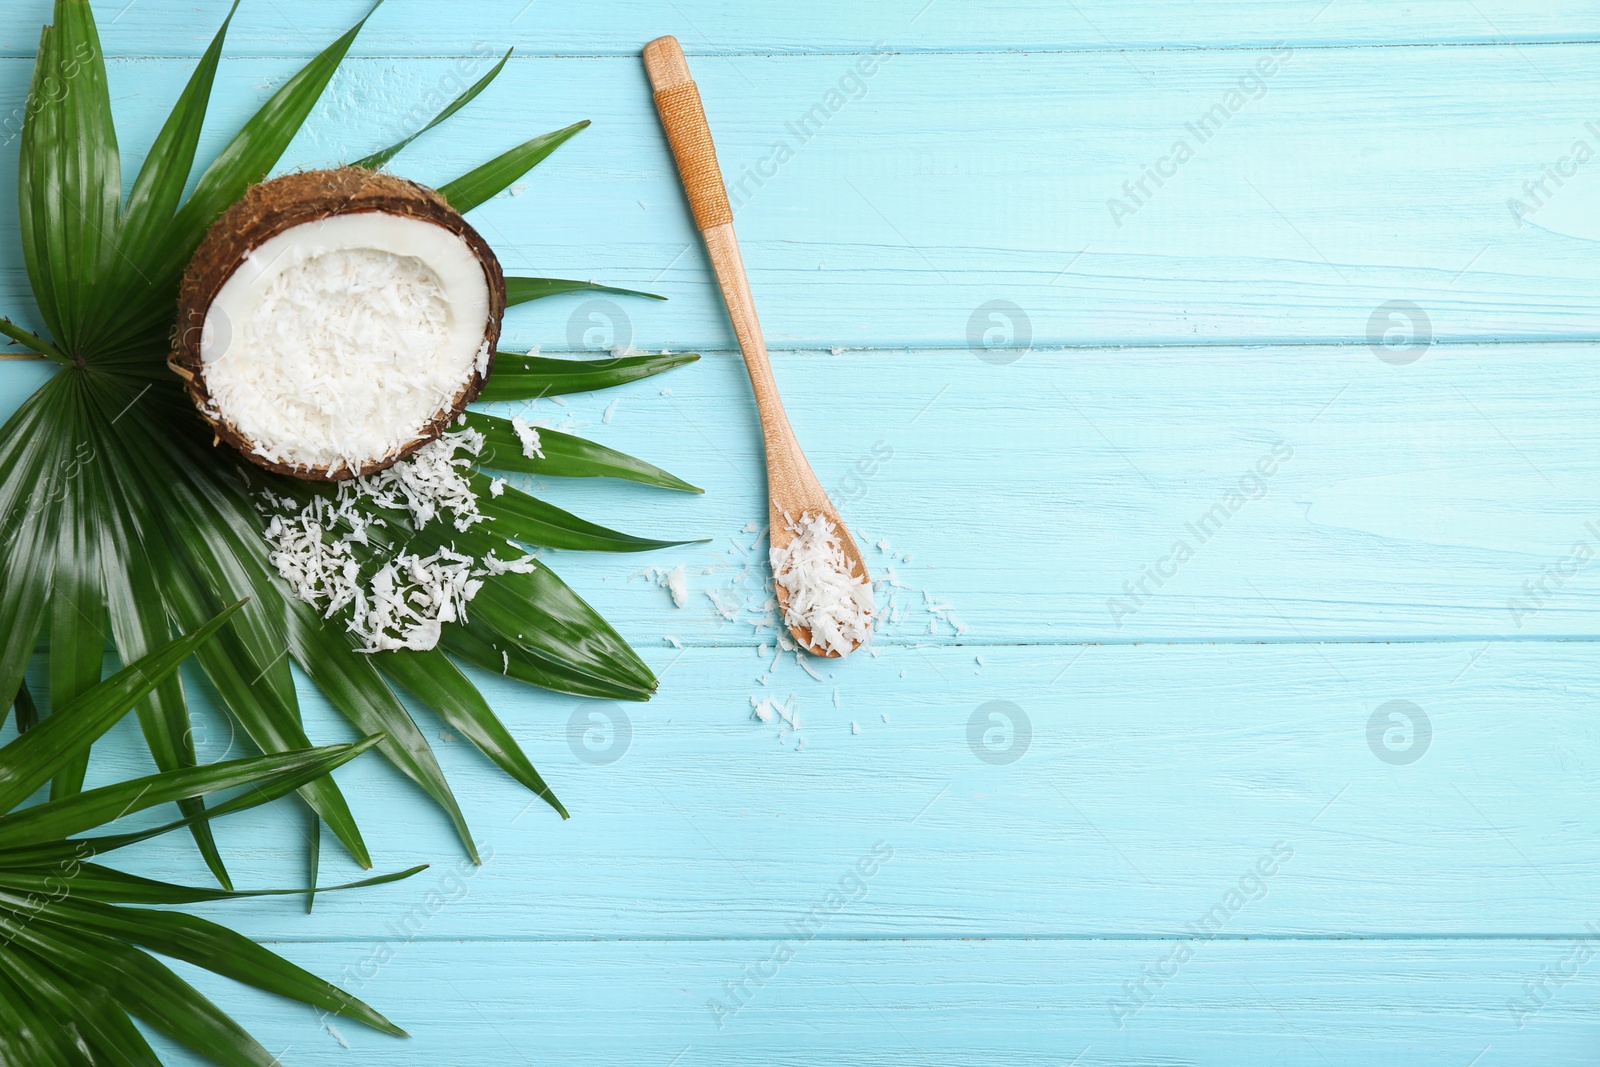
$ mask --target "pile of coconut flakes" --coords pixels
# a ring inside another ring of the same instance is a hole
[[[874,622],[874,593],[866,575],[854,573],[854,563],[846,556],[835,525],[824,515],[808,512],[798,518],[785,514],[785,522],[793,536],[786,545],[771,547],[770,556],[774,580],[785,591],[784,620],[787,626],[805,628],[810,634],[814,645],[842,657],[870,639]]]
[[[263,491],[260,507],[267,521],[265,536],[271,546],[270,561],[298,599],[317,608],[325,619],[348,610],[347,629],[360,641],[362,653],[402,649],[425,651],[437,647],[443,623],[465,621],[467,608],[488,577],[509,572],[528,572],[537,567],[531,554],[504,560],[491,553],[479,559],[446,545],[425,556],[405,550],[411,531],[397,530],[392,551],[374,544],[368,530],[389,525],[374,509],[402,510],[409,514],[411,529],[420,532],[439,523],[463,532],[484,520],[466,473],[485,443],[481,432],[466,427],[427,444],[409,458],[371,475],[336,483],[333,495],[318,495],[302,507],[297,500]],[[538,451],[537,435],[523,435],[524,454]],[[367,564],[357,558],[358,546]]]

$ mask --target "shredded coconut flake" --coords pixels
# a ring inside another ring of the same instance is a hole
[[[772,548],[770,553],[774,579],[788,594],[783,619],[789,627],[809,630],[815,646],[842,656],[870,639],[874,622],[873,591],[865,575],[855,575],[853,562],[847,560],[835,526],[825,516],[805,513],[798,520],[786,514],[785,521],[793,537],[786,546]]]
[[[513,429],[519,439],[524,457],[529,458],[545,458],[541,448],[541,442],[538,430],[520,416],[513,416],[512,423]]]
[[[713,590],[707,590],[706,594],[713,604],[718,614],[728,621],[733,621],[737,619],[738,613],[737,605],[727,602]]]
[[[376,556],[367,578],[354,550],[373,547],[369,531],[388,524],[375,510],[405,510],[417,532],[437,522],[464,532],[483,520],[465,471],[483,447],[483,434],[470,428],[431,441],[410,458],[369,476],[338,482],[332,495],[318,494],[305,504],[264,491],[262,497],[270,561],[298,599],[318,609],[325,619],[348,609],[347,629],[362,642],[360,651],[429,650],[437,646],[443,623],[465,621],[467,606],[489,576],[532,571],[536,566],[532,555],[503,561],[492,553],[480,560],[444,546],[425,556],[402,550]]]
[[[632,578],[647,577],[663,588],[667,589],[676,607],[683,608],[687,600],[688,590],[685,568],[681,564],[669,570],[654,567],[635,572]]]
[[[797,733],[802,728],[796,708],[797,696],[792,693],[781,703],[774,699],[751,696],[750,701],[752,707],[751,718],[764,723],[779,723],[779,741]],[[803,743],[803,738],[796,741],[796,749]]]

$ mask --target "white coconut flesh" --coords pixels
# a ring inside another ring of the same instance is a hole
[[[447,412],[474,374],[487,369],[490,290],[483,266],[464,239],[442,226],[415,218],[370,212],[335,216],[289,228],[253,249],[219,290],[206,312],[200,348],[212,416],[227,420],[266,461],[297,467],[357,470],[389,458],[428,433],[429,424]]]

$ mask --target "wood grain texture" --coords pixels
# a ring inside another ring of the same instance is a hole
[[[843,0],[822,0],[804,5],[764,5],[758,9],[729,0],[606,0],[577,6],[515,0],[453,4],[446,13],[426,0],[389,0],[356,44],[354,54],[415,57],[471,54],[475,45],[499,51],[514,44],[523,55],[634,56],[645,42],[664,33],[676,33],[693,55],[850,52],[883,37],[916,51],[1119,50],[1259,46],[1282,41],[1335,47],[1353,44],[1535,43],[1600,39],[1600,16],[1583,0],[1549,0],[1535,5],[1509,0],[1414,0],[1400,7],[1378,0],[1214,0],[1173,5],[1157,0],[1002,0],[896,0],[867,4]],[[200,56],[228,10],[227,0],[120,0],[102,19],[106,50],[115,56]],[[368,12],[369,0],[243,4],[230,37],[230,52],[239,55],[303,56],[312,43],[332,40]],[[16,0],[0,30],[0,51],[30,56],[37,44],[37,26],[49,19],[49,0]]]
[[[1599,149],[1600,77],[1588,46],[1306,50],[1281,61],[1255,100],[1238,88],[1272,50],[1151,53],[1142,72],[1117,53],[757,57],[707,65],[697,75],[735,205],[743,253],[771,347],[968,347],[972,338],[1046,345],[1313,341],[1358,344],[1408,324],[1377,312],[1392,300],[1417,303],[1435,340],[1592,339],[1600,328],[1592,297],[1600,283],[1598,167],[1570,162],[1576,140]],[[513,59],[488,96],[395,161],[397,173],[439,184],[531,134],[590,117],[596,125],[473,218],[511,271],[587,277],[658,291],[673,299],[659,309],[621,303],[640,346],[734,347],[672,168],[638,58]],[[284,163],[307,166],[354,158],[411,131],[444,102],[455,68],[447,59],[352,61]],[[110,66],[131,173],[190,69],[188,61],[124,60]],[[202,152],[210,154],[295,63],[266,58],[226,64]],[[30,319],[11,212],[0,230],[0,304]],[[22,107],[28,63],[0,61],[0,116]],[[565,327],[515,329],[506,344],[575,348]],[[1239,104],[1204,144],[1188,129],[1212,108]],[[0,149],[0,202],[13,195],[15,141]],[[994,319],[989,302],[1008,301],[1027,318]],[[1547,164],[1575,170],[1559,189],[1542,172]],[[1176,173],[1158,189],[1143,173],[1156,164]],[[1535,209],[1524,186],[1540,180],[1548,194]],[[1195,154],[1179,167],[1171,160],[1181,137]],[[1515,197],[1527,206],[1520,225],[1507,204]],[[1111,199],[1137,209],[1113,219]]]
[[[530,692],[496,677],[474,674],[574,818],[564,823],[424,714],[423,721],[488,860],[478,872],[466,869],[447,823],[379,761],[359,761],[338,774],[381,870],[432,861],[437,867],[406,884],[320,898],[310,919],[293,899],[243,901],[201,909],[270,939],[377,938],[446,884],[471,883],[459,903],[428,919],[428,939],[772,938],[821,899],[881,840],[894,850],[866,897],[829,921],[828,937],[1172,937],[1196,923],[1246,878],[1256,898],[1231,911],[1222,933],[1244,936],[1565,936],[1584,932],[1600,890],[1594,648],[1585,642],[1505,645],[1477,658],[1459,644],[1207,644],[983,649],[899,649],[827,665],[818,683],[791,662],[765,687],[750,649],[644,650],[664,684],[651,704],[622,706]],[[290,877],[301,825],[290,808],[234,818],[216,830],[239,885],[274,885]],[[190,844],[177,837],[139,850],[137,870],[204,879]],[[97,775],[129,774],[140,748],[132,724],[100,746]],[[797,735],[751,718],[750,695],[796,695]],[[318,696],[303,690],[314,740],[348,736]],[[201,751],[216,758],[234,741],[224,724],[208,720]],[[330,856],[329,881],[357,877],[356,869]],[[1258,863],[1276,868],[1258,891]]]
[[[1581,639],[1595,634],[1600,565],[1579,558],[1600,546],[1600,505],[1593,500],[1598,434],[1589,399],[1600,394],[1600,364],[1586,345],[1435,346],[1411,366],[1390,366],[1363,347],[1034,351],[1009,366],[994,366],[965,351],[778,353],[774,368],[801,445],[867,554],[883,602],[904,606],[879,639],[886,646],[1157,641],[1448,640],[1473,650],[1531,638]],[[503,406],[659,463],[709,491],[698,497],[612,483],[525,480],[554,503],[633,534],[714,540],[638,556],[547,553],[557,571],[636,643],[660,647],[669,636],[687,644],[753,647],[764,594],[763,542],[743,528],[766,513],[759,429],[738,355],[721,352],[673,374],[594,396]],[[682,611],[638,570],[684,564],[691,596]],[[924,596],[951,606],[962,631],[929,617]],[[37,381],[35,365],[0,369]],[[907,516],[938,514],[937,525]]]
[[[992,1065],[1125,1067],[1130,1064],[1230,1067],[1241,1064],[1461,1067],[1469,1062],[1525,1067],[1591,1063],[1596,1038],[1591,961],[1554,996],[1519,1029],[1509,1003],[1527,996],[1523,985],[1571,962],[1571,941],[1278,943],[1211,941],[1159,988],[1153,1000],[1119,1029],[1109,1003],[1169,955],[1171,943],[1101,941],[804,942],[720,1029],[708,1004],[751,967],[771,973],[773,942],[731,941],[519,944],[391,944],[385,965],[381,947],[345,943],[285,948],[292,959],[331,974],[348,968],[362,994],[416,1035],[402,1042],[336,1022],[338,1037],[320,1028],[315,1016],[224,987],[215,996],[288,1063],[374,1063],[461,1067],[479,1063],[632,1066],[639,1064],[736,1065],[756,1063],[803,1067],[820,1062],[872,1065]]]
[[[704,497],[554,479],[537,490],[592,519],[642,534],[715,540],[633,559],[552,553],[554,568],[637,644],[664,681],[652,704],[619,708],[479,678],[575,818],[564,824],[431,718],[420,716],[489,860],[469,869],[443,820],[398,776],[365,759],[338,772],[383,870],[432,861],[413,881],[355,893],[202,908],[360,994],[417,1035],[397,1043],[216,982],[203,985],[289,1063],[816,1064],[1321,1064],[1562,1067],[1593,1062],[1596,838],[1596,471],[1598,162],[1575,163],[1578,144],[1600,150],[1600,21],[1591,3],[1263,0],[731,5],[725,0],[529,5],[388,0],[283,165],[349,160],[408,133],[514,44],[518,51],[493,90],[395,162],[396,172],[437,185],[532,134],[590,117],[595,126],[473,217],[511,272],[580,277],[665,293],[668,304],[561,297],[512,311],[505,345],[577,353],[622,344],[707,352],[696,366],[607,394],[509,407],[661,464],[708,490]],[[819,478],[859,536],[892,614],[874,658],[773,666],[763,602],[761,435],[734,343],[660,131],[637,49],[665,32],[683,39],[710,115],[779,389]],[[220,0],[142,0],[100,14],[129,176],[226,8]],[[366,0],[242,5],[200,153],[206,157],[305,57],[365,12]],[[217,828],[241,886],[297,881],[301,821],[277,806]],[[16,199],[14,126],[47,3],[26,0],[0,15],[0,204]],[[12,211],[0,212],[0,311],[33,326]],[[710,1006],[798,926],[810,935],[720,1028]],[[128,853],[140,873],[205,881],[191,845],[171,839]],[[131,722],[97,745],[92,782],[147,770]],[[206,757],[239,752],[203,678],[189,674]],[[796,694],[798,734],[750,719],[750,696]],[[47,370],[0,363],[0,415],[14,410]],[[683,563],[692,593],[683,610],[637,569]],[[306,689],[308,729],[320,741],[349,736],[329,707]],[[1154,993],[1119,1021],[1131,981]],[[356,876],[328,849],[324,882]]]

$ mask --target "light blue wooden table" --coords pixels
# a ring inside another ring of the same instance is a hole
[[[203,986],[289,1063],[622,1065],[849,1064],[1565,1065],[1600,1062],[1600,610],[1600,158],[1600,9],[1577,0],[1207,0],[820,1],[762,9],[728,0],[389,2],[372,21],[287,163],[317,166],[370,152],[512,43],[518,52],[490,94],[396,165],[418,179],[440,181],[531,134],[590,117],[594,126],[475,219],[510,269],[656,289],[669,303],[560,299],[512,312],[507,347],[626,343],[707,353],[687,371],[541,411],[708,487],[702,499],[584,484],[551,486],[551,498],[629,531],[713,537],[711,544],[634,559],[564,555],[555,565],[662,673],[660,697],[592,730],[581,701],[481,681],[576,817],[564,824],[434,723],[438,750],[487,857],[469,868],[441,815],[377,760],[339,772],[382,868],[435,864],[415,880],[360,893],[204,908],[358,993],[415,1034],[400,1043],[210,979]],[[737,225],[793,422],[828,485],[903,606],[877,650],[810,676],[788,658],[763,687],[755,628],[718,612],[757,593],[740,571],[763,509],[761,459],[749,391],[653,112],[637,49],[669,31],[689,50],[738,206]],[[124,152],[138,159],[228,4],[211,0],[113,0],[99,6]],[[297,64],[361,15],[366,0],[247,0],[236,21],[213,110],[211,149]],[[296,884],[301,846],[288,808],[237,818],[217,831],[241,885]],[[0,21],[0,115],[20,108],[46,0],[10,0]],[[13,209],[0,210],[0,309],[31,320]],[[131,859],[143,871],[204,880],[190,843],[174,838]],[[141,770],[143,746],[124,728],[96,750],[102,778]],[[750,718],[750,695],[795,695],[801,730],[787,734]],[[685,608],[634,570],[681,563],[691,576]],[[0,407],[9,413],[45,371],[0,365]],[[15,203],[16,141],[0,147],[0,205]],[[348,735],[308,689],[312,736]],[[233,739],[214,719],[201,747],[221,757]],[[351,873],[327,853],[325,880]]]

